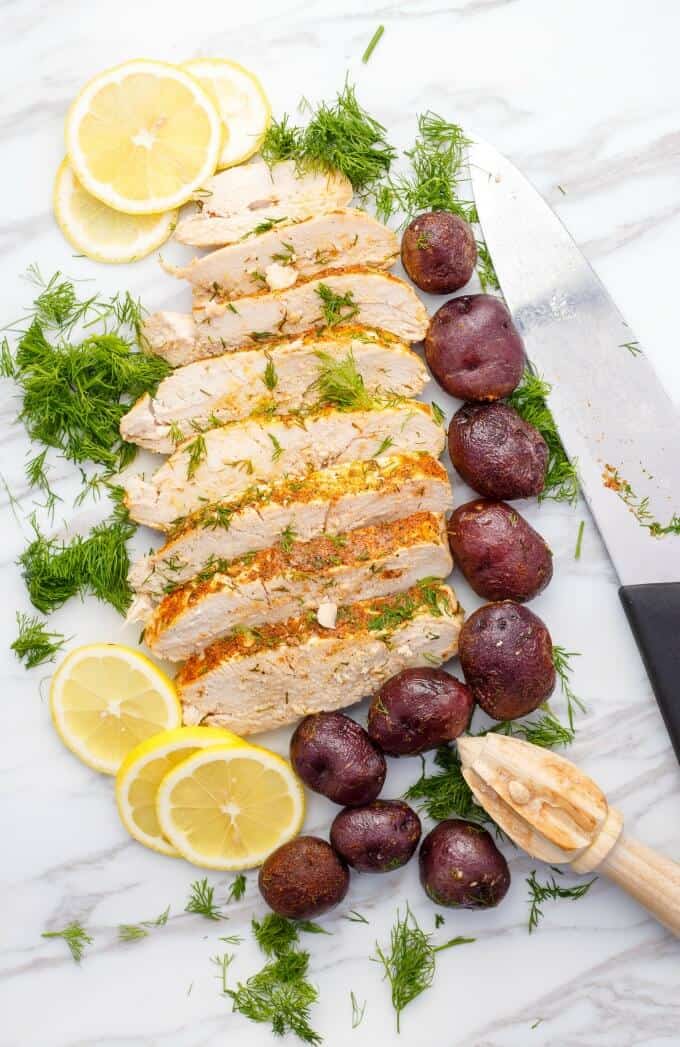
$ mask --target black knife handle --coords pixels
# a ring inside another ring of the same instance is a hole
[[[675,752],[680,762],[680,582],[623,585],[618,592],[635,638]]]

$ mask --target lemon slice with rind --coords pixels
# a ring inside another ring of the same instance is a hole
[[[54,187],[53,200],[55,216],[63,235],[77,250],[94,260],[107,263],[125,263],[135,261],[148,255],[166,241],[176,226],[178,211],[174,210],[158,215],[130,215],[114,210],[84,190],[72,172],[68,159],[64,159],[58,170]]]
[[[224,746],[207,748],[183,761],[163,778],[157,794],[157,813],[162,832],[186,860],[198,866],[220,870],[237,870],[257,867],[278,847],[299,832],[304,816],[304,799],[302,787],[289,764],[279,756],[263,748],[246,744],[242,747]]]
[[[163,836],[156,813],[157,792],[161,781],[178,763],[204,748],[217,745],[230,746],[245,745],[239,737],[222,728],[197,726],[193,727],[181,727],[159,733],[134,748],[124,760],[117,774],[115,788],[117,805],[121,819],[131,836],[141,843],[157,852],[177,857],[180,852]]]
[[[230,167],[247,160],[259,149],[271,119],[271,106],[258,78],[238,63],[230,60],[218,58],[199,58],[183,63],[182,67],[199,80],[215,102],[225,127],[225,138],[218,164],[218,169]]]
[[[190,198],[194,190],[214,173],[222,149],[223,125],[213,100],[197,80],[184,70],[162,62],[140,59],[107,70],[92,79],[81,91],[71,106],[66,121],[66,144],[68,156],[75,175],[86,191],[113,209],[132,214],[155,214],[176,208]]]
[[[50,707],[55,726],[64,744],[85,763],[103,773],[114,775],[129,752],[136,746],[158,732],[179,726],[181,722],[181,708],[173,682],[147,658],[133,649],[118,645],[102,643],[84,646],[72,651],[59,666],[52,679],[50,694]]]

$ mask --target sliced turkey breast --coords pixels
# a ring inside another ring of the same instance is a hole
[[[428,405],[415,401],[408,401],[369,410],[318,409],[306,415],[273,417],[257,416],[210,430],[181,445],[148,481],[142,476],[131,477],[126,484],[125,504],[134,520],[160,530],[168,530],[178,518],[193,512],[207,502],[237,498],[252,484],[288,475],[303,476],[306,472],[345,462],[384,456],[387,452],[422,451],[438,457],[443,450],[445,434]]]
[[[269,167],[264,161],[257,161],[227,169],[214,176],[194,196],[200,208],[199,212],[180,221],[175,232],[176,240],[198,247],[214,247],[234,243],[263,226],[288,224],[343,207],[350,203],[354,192],[350,183],[342,174],[312,173],[298,173],[292,160]]]
[[[176,366],[238,349],[246,349],[287,336],[348,323],[383,329],[410,343],[424,339],[429,317],[425,308],[409,284],[389,274],[359,267],[320,275],[281,291],[269,292],[265,291],[230,302],[216,298],[193,315],[171,312],[158,312],[148,317],[143,325],[143,337],[148,349]]]
[[[344,209],[326,214],[320,214],[286,227],[275,226],[270,230],[195,259],[186,267],[175,267],[164,263],[164,269],[177,277],[188,280],[197,291],[204,291],[206,301],[216,293],[231,299],[256,293],[263,289],[263,278],[272,290],[293,285],[299,277],[305,278],[328,269],[340,269],[359,265],[378,268],[390,268],[398,258],[399,242],[395,233],[361,210]]]
[[[403,593],[381,599],[364,601],[338,608],[335,629],[323,628],[312,615],[233,634],[189,659],[180,670],[176,682],[186,724],[210,724],[226,727],[243,736],[288,724],[312,712],[344,708],[374,693],[381,684],[404,668],[443,663],[455,653],[463,615],[452,589],[425,581]]]
[[[353,530],[343,537],[323,536],[304,543],[295,541],[294,531],[289,532],[283,544],[230,562],[218,563],[216,572],[206,579],[189,583],[163,598],[145,629],[145,643],[157,656],[174,661],[182,660],[232,631],[237,626],[251,627],[295,617],[307,610],[315,611],[323,604],[342,605],[383,596],[408,589],[424,578],[445,578],[453,568],[443,515],[422,513],[395,522]]]
[[[210,571],[218,561],[231,561],[248,553],[276,546],[284,535],[294,534],[299,542],[308,542],[323,535],[342,536],[349,530],[387,523],[421,512],[444,513],[453,507],[452,493],[446,470],[436,459],[424,454],[402,454],[364,461],[355,461],[309,473],[302,479],[283,478],[272,483],[251,486],[239,500],[210,505],[182,522],[167,543],[154,553],[143,557],[132,566],[129,579],[136,596],[127,618],[134,621],[146,621],[155,605],[166,591],[182,585],[204,571]]]
[[[276,343],[267,351],[257,349],[228,354],[180,367],[162,381],[153,397],[145,393],[121,420],[120,431],[125,440],[159,453],[170,453],[197,425],[218,424],[246,417],[253,412],[284,414],[319,402],[329,404],[352,397],[368,401],[375,394],[409,397],[419,394],[429,379],[428,371],[420,359],[408,346],[386,333],[357,328],[341,328]]]

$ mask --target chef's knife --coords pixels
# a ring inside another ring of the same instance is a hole
[[[619,593],[675,750],[680,760],[680,417],[621,314],[559,219],[524,176],[503,156],[486,143],[475,141],[469,150],[470,172],[479,219],[506,302],[522,335],[531,364],[552,387],[548,402],[567,452],[578,471],[581,486],[622,583]]]

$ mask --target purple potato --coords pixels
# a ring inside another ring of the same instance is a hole
[[[436,380],[449,395],[470,401],[493,401],[509,396],[519,383],[523,373],[525,360],[524,345],[505,304],[497,297],[485,294],[459,296],[445,303],[432,317],[425,340],[425,353],[427,362]]]
[[[369,803],[380,794],[386,775],[386,764],[384,756],[361,726],[349,717],[339,712],[322,712],[307,716],[300,722],[291,739],[290,748],[291,763],[297,774],[308,787],[341,806],[354,806]]]
[[[497,720],[508,720],[522,717],[533,711],[549,697],[555,686],[556,674],[553,662],[551,637],[544,623],[527,608],[511,601],[486,604],[471,615],[464,623],[459,636],[459,659],[467,682],[478,704],[489,716]]]
[[[438,905],[473,909],[494,907],[503,899],[510,885],[510,875],[507,863],[488,832],[478,824],[458,819],[450,819],[441,822],[425,837],[419,852],[420,880],[430,899]]]
[[[436,211],[418,215],[407,227],[403,235],[401,247],[401,258],[403,266],[411,280],[422,290],[436,294],[450,293],[463,287],[470,279],[474,271],[477,259],[477,249],[474,234],[470,225],[457,215],[444,211]]]
[[[448,443],[451,461],[464,480],[475,490],[487,498],[510,500],[535,496],[543,491],[548,460],[548,448],[542,436],[534,426],[527,422],[508,404],[497,402],[488,404],[465,403],[454,415],[449,426]]]
[[[349,872],[346,864],[326,841],[312,836],[300,836],[276,849],[265,861],[260,870],[258,884],[262,896],[272,910],[282,916],[292,919],[309,919],[321,915],[339,903],[346,895],[349,884]]]
[[[353,868],[362,872],[387,872],[405,865],[413,855],[421,837],[421,825],[419,817],[405,802],[398,800],[376,800],[368,805],[344,809],[335,818],[331,826],[330,841],[336,852]]]
[[[425,667],[405,669],[384,683],[372,700],[368,715],[368,733],[384,752],[394,756],[418,754],[455,739],[468,727],[475,699],[468,687],[442,669]]]
[[[514,508],[503,502],[479,499],[460,505],[453,513],[448,522],[449,542],[455,565],[459,568],[475,592],[482,597],[494,601],[508,599],[524,602],[538,595],[550,582],[553,572],[552,553],[544,540]]]

